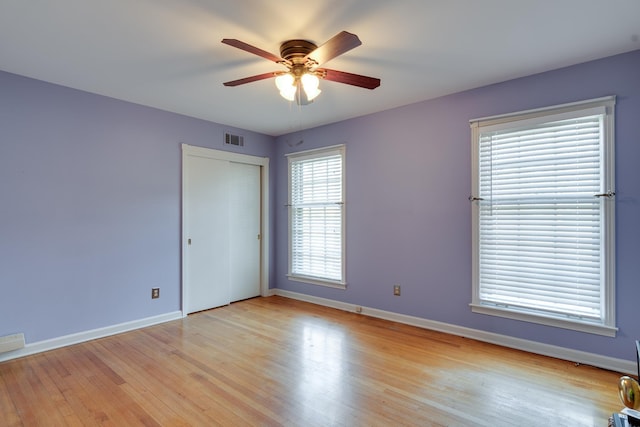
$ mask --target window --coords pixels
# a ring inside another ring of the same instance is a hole
[[[473,291],[471,307],[474,312],[494,315],[615,337],[614,258],[614,161],[613,114],[615,97],[589,101],[471,121],[473,154],[473,193],[471,197],[473,208]]]
[[[298,281],[342,288],[346,286],[344,268],[344,164],[345,146],[341,145],[318,150],[307,151],[288,155],[289,187],[289,278]]]

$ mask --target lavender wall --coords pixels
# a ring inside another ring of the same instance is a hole
[[[224,150],[223,133],[227,130],[245,135],[245,147],[233,151],[259,156],[272,156],[274,138],[266,136],[0,72],[0,254],[0,336],[24,331],[28,343],[180,310],[181,156],[180,142]],[[151,287],[161,287],[161,299],[150,300]]]
[[[271,283],[279,288],[633,361],[633,341],[640,333],[636,326],[640,288],[637,283],[640,253],[640,167],[640,123],[640,50],[630,53],[449,96],[281,137],[273,144],[273,138],[0,72],[0,319],[0,336],[23,331],[29,343],[180,310],[180,142],[224,150],[222,135],[226,129],[244,134],[246,146],[232,151],[272,158],[272,216],[274,220]],[[617,313],[619,332],[617,338],[608,338],[470,313],[471,282],[470,153],[469,119],[586,99],[617,94],[616,128],[617,172]],[[286,170],[285,152],[347,143],[347,291],[287,281]],[[161,299],[150,300],[150,287],[161,287]],[[402,297],[392,297],[391,285],[401,283]],[[286,142],[302,140],[304,144],[291,149]]]
[[[640,237],[640,80],[640,50],[634,52],[481,88],[281,137],[277,141],[277,189],[276,209],[277,288],[549,344],[627,360],[635,360],[633,339],[640,338],[638,325]],[[617,325],[620,329],[616,339],[471,313],[469,305],[471,299],[471,207],[468,201],[471,185],[470,119],[599,97],[617,95],[616,120],[616,177]],[[347,291],[304,284],[287,280],[287,219],[285,207],[287,186],[285,153],[346,142],[347,252]],[[394,282],[402,285],[402,297],[391,296]],[[304,140],[303,144],[292,149],[286,142]]]

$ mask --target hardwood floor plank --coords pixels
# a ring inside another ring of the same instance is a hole
[[[470,426],[606,426],[608,416],[621,407],[617,394],[617,373],[405,325],[278,297],[258,298],[199,313],[181,319],[0,364],[0,408],[3,426],[99,425],[110,426]]]
[[[22,425],[21,418],[17,408],[12,399],[12,394],[15,393],[18,387],[10,373],[11,373],[11,369],[7,367],[7,369],[0,369],[0,414],[2,414],[3,422],[8,426],[13,427]]]

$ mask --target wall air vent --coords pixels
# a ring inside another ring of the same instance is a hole
[[[230,134],[232,133],[225,132],[225,144],[229,145],[240,146],[244,146],[244,140],[243,136]]]

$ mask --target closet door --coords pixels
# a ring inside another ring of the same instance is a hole
[[[185,304],[186,314],[228,304],[230,300],[229,276],[230,277],[228,244],[232,233],[228,225],[229,215],[229,162],[205,157],[188,156],[186,163],[186,188],[183,203],[186,203],[187,245],[186,263],[184,263],[186,283]]]
[[[183,235],[186,244],[183,248],[183,311],[187,314],[212,308],[260,295],[261,261],[261,174],[261,165],[231,161],[225,158],[226,154],[206,149],[198,149],[195,154],[186,151],[183,155]]]
[[[230,237],[229,246],[230,268],[230,297],[232,302],[258,296],[260,295],[260,225],[261,221],[260,214],[260,167],[255,165],[236,163],[230,163],[230,175],[231,179],[230,196],[230,216],[229,221]]]

